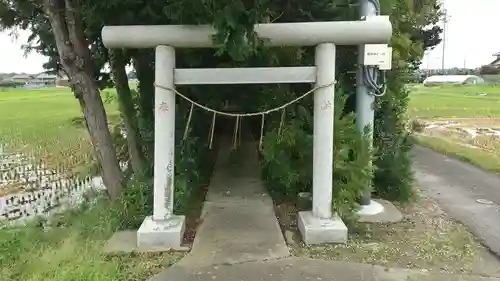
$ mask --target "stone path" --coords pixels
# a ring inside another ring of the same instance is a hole
[[[416,147],[415,152],[415,164],[416,176],[419,184],[430,196],[436,200],[442,209],[452,217],[465,225],[493,252],[500,257],[500,176],[488,172],[473,166],[435,152],[430,149],[422,147]],[[485,199],[490,200],[492,204],[481,204],[476,201],[479,199]]]
[[[411,280],[426,281],[491,281],[500,279],[490,277],[466,276],[406,269],[393,269],[365,264],[348,263],[335,261],[315,260],[307,258],[291,257],[280,230],[274,213],[271,198],[267,195],[260,179],[258,162],[255,144],[246,144],[238,155],[230,155],[229,151],[222,151],[217,162],[216,171],[209,188],[204,209],[203,220],[190,253],[178,263],[153,277],[148,281],[206,281],[210,280],[233,281],[273,281],[280,280],[295,281],[316,280],[349,281],[407,281]],[[419,160],[418,168],[420,170],[423,162]],[[444,165],[438,162],[430,165]]]
[[[272,200],[266,191],[260,179],[260,164],[256,150],[257,146],[253,143],[244,144],[237,152],[232,153],[227,148],[231,147],[231,143],[223,143],[216,162],[215,173],[209,186],[206,201],[203,208],[202,223],[198,231],[190,254],[177,265],[183,266],[217,264],[232,264],[253,261],[260,261],[286,257],[290,255],[274,212]]]

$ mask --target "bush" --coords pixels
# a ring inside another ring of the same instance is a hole
[[[372,189],[371,184],[373,177],[373,171],[377,168],[373,165],[369,165],[370,161],[373,161],[373,153],[370,148],[368,135],[369,131],[365,130],[364,134],[360,133],[355,126],[355,114],[352,113],[342,116],[346,98],[339,95],[337,99],[335,109],[335,129],[334,152],[333,193],[333,202],[335,210],[342,218],[350,223],[355,216],[354,211],[358,210],[360,199],[367,189]]]
[[[289,199],[295,199],[299,192],[311,191],[312,183],[312,164],[313,142],[312,136],[302,127],[305,126],[300,119],[293,119],[283,127],[280,134],[279,129],[274,129],[265,135],[262,153],[262,163],[263,177],[272,196],[280,200]]]
[[[312,192],[312,169],[313,147],[313,137],[310,126],[304,119],[294,118],[284,126],[280,135],[276,129],[266,134],[262,153],[263,175],[271,194],[276,198],[285,198],[295,200],[299,192]],[[346,101],[341,92],[337,92],[335,100],[334,139],[334,169],[332,187],[333,185],[333,209],[343,218],[350,221],[358,207],[358,203],[365,190],[369,187],[373,175],[367,163],[372,159],[372,154],[369,148],[366,136],[358,132],[354,123],[354,114],[341,115]]]
[[[132,178],[128,182],[119,200],[113,202],[113,211],[117,230],[118,229],[134,229],[138,228],[146,216],[151,215],[153,210],[153,178],[149,176],[150,172],[145,170],[142,174],[134,174]]]
[[[375,191],[378,196],[390,200],[394,200],[402,202],[409,202],[413,200],[415,195],[414,184],[414,175],[412,163],[411,151],[414,143],[411,137],[412,131],[406,124],[406,120],[405,116],[407,107],[409,91],[400,80],[397,79],[398,74],[395,70],[390,79],[389,88],[387,94],[381,98],[377,99],[375,113],[374,146],[377,148],[375,164],[377,168],[375,175],[374,184]]]
[[[192,209],[194,203],[198,202],[199,196],[203,196],[203,187],[207,184],[212,173],[214,162],[214,155],[200,139],[196,137],[190,137],[182,140],[184,128],[179,126],[176,134],[177,140],[175,155],[174,214],[185,214]],[[127,181],[127,185],[118,201],[114,202],[113,209],[117,229],[129,229],[138,228],[146,216],[152,214],[153,210],[153,164],[149,162],[140,174],[128,172],[124,173],[127,175],[131,174],[131,178]],[[124,160],[128,159],[126,144],[126,140],[120,137],[120,133],[114,133],[116,143],[117,141],[117,147],[122,147],[119,150],[120,159]]]

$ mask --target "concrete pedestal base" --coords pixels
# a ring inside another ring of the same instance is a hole
[[[378,202],[374,200],[370,200],[370,204],[368,205],[362,205],[360,210],[358,211],[358,215],[363,216],[367,216],[380,214],[380,213],[384,212],[384,206]]]
[[[302,212],[299,212],[298,221],[298,226],[305,244],[310,245],[332,243],[347,243],[348,231],[346,226],[338,216],[334,215],[334,217],[330,219],[321,219],[314,217],[311,211],[306,211]]]
[[[147,216],[137,232],[137,244],[138,248],[147,249],[177,249],[181,248],[183,238],[185,229],[185,216],[173,216],[167,220],[159,221],[154,221],[151,216]]]
[[[390,202],[385,200],[379,199],[372,200],[370,205],[363,206],[358,212],[360,222],[373,223],[391,223],[401,221],[403,217],[402,213]]]

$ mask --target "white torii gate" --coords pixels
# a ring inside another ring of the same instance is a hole
[[[314,93],[313,192],[313,211],[299,212],[299,227],[304,240],[308,244],[333,243],[345,243],[347,239],[347,229],[342,220],[332,213],[332,190],[334,119],[333,109],[334,99],[335,67],[336,45],[387,44],[391,38],[392,26],[387,16],[377,16],[360,21],[313,22],[257,24],[254,31],[270,46],[316,46],[315,66],[299,67],[192,69],[175,69],[175,48],[193,48],[214,47],[212,36],[217,33],[212,27],[207,25],[107,26],[102,29],[102,41],[107,48],[156,48],[155,73],[155,83],[160,86],[155,89],[155,125],[154,186],[154,207],[153,214],[145,219],[137,233],[138,247],[153,249],[179,248],[182,242],[185,226],[185,218],[173,214],[174,179],[175,117],[175,93],[171,90],[177,85],[228,84],[285,83],[315,83],[318,88]]]

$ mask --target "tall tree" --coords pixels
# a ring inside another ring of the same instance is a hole
[[[126,132],[127,146],[130,163],[134,172],[139,173],[144,167],[144,156],[141,150],[141,142],[139,141],[137,115],[134,107],[134,103],[126,71],[126,65],[129,60],[123,50],[118,49],[111,51],[110,66],[112,71],[118,98],[119,106]]]
[[[101,165],[104,184],[107,186],[109,195],[114,199],[121,193],[122,185],[122,177],[115,150],[110,133],[106,113],[103,104],[98,86],[94,79],[95,76],[88,43],[84,35],[84,31],[79,13],[72,0],[43,0],[43,8],[51,25],[59,55],[60,61],[69,77],[71,85],[76,97],[79,101],[88,127],[90,136],[98,159]]]
[[[107,188],[110,197],[115,198],[119,195],[122,189],[122,176],[112,139],[109,131],[107,118],[98,86],[95,79],[95,69],[92,60],[88,42],[85,37],[84,28],[78,8],[73,0],[46,0],[40,1],[18,0],[4,1],[0,4],[0,12],[1,26],[5,28],[16,27],[27,29],[31,27],[32,31],[44,31],[40,37],[44,36],[42,44],[49,46],[51,42],[55,43],[59,59],[58,63],[63,67],[70,80],[72,89],[80,104],[95,151],[98,160],[101,166],[103,181]],[[51,29],[51,33],[46,32]]]

